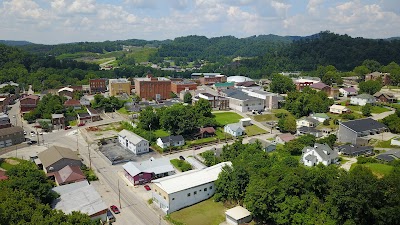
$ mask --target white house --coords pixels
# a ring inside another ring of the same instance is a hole
[[[367,104],[367,103],[371,104],[375,104],[376,102],[376,98],[374,96],[367,94],[364,93],[356,96],[352,96],[350,100],[350,104],[354,105],[358,105],[363,106]]]
[[[314,166],[320,163],[321,163],[326,166],[337,163],[339,158],[338,153],[336,150],[332,150],[328,145],[324,144],[315,143],[313,147],[308,146],[303,148],[302,152],[301,161],[304,165],[309,166]]]
[[[164,149],[165,148],[172,146],[174,147],[183,146],[185,142],[183,136],[181,135],[174,136],[170,135],[172,136],[161,137],[156,140],[158,146]]]
[[[296,137],[290,133],[282,133],[284,134],[277,135],[275,139],[276,142],[280,144],[284,144],[290,141],[295,139]]]
[[[245,129],[242,125],[241,123],[234,123],[230,124],[227,124],[224,128],[224,132],[225,132],[235,137],[238,137],[243,135],[245,131]]]
[[[323,113],[314,113],[316,114],[312,114],[310,117],[316,120],[321,123],[325,122],[324,121],[329,119],[330,118],[327,114]]]
[[[82,96],[80,99],[80,104],[84,106],[90,106],[91,103],[89,98],[86,96]]]
[[[350,111],[351,110],[346,107],[341,105],[332,105],[330,108],[330,113],[338,114],[349,113]]]
[[[243,224],[251,222],[252,218],[250,211],[249,211],[245,208],[241,206],[237,206],[235,207],[230,209],[225,212],[226,217],[226,221],[228,224],[237,225]]]
[[[141,154],[149,152],[149,142],[145,139],[141,137],[130,131],[124,129],[118,133],[118,140],[122,147],[133,152],[135,154]]]
[[[313,118],[309,117],[305,117],[301,118],[297,120],[296,119],[296,124],[297,128],[302,127],[316,127],[318,125],[319,121]]]
[[[339,91],[342,95],[343,94],[344,97],[354,96],[358,94],[358,91],[353,87],[349,87],[345,88],[340,88]]]
[[[169,214],[183,208],[197,203],[212,197],[215,192],[215,187],[214,183],[218,178],[218,176],[224,166],[231,166],[231,162],[223,162],[213,166],[189,171],[158,179],[152,181],[152,195],[153,203],[159,207],[165,213]]]

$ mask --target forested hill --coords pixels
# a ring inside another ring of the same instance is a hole
[[[295,70],[308,71],[315,70],[318,65],[334,65],[338,70],[345,71],[353,70],[356,66],[361,65],[363,61],[367,59],[374,60],[385,66],[393,61],[400,64],[400,40],[382,40],[358,38],[353,38],[347,35],[340,35],[328,32],[321,32],[317,38],[305,38],[294,41],[289,45],[284,46],[276,52],[267,52],[262,56],[254,59],[242,60],[241,67],[256,69],[261,69],[268,72],[287,70]]]
[[[27,41],[23,41],[7,40],[0,40],[0,44],[4,44],[10,46],[20,46],[32,44],[32,43]]]

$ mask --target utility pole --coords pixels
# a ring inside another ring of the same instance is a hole
[[[39,146],[40,144],[39,139],[39,135],[37,131],[37,126],[36,128],[37,142]]]
[[[89,162],[89,167],[91,170],[91,156],[90,145],[88,141],[88,148]]]
[[[119,207],[122,208],[121,203],[121,196],[120,192],[119,179],[118,180],[118,191],[119,203]]]
[[[78,139],[78,132],[79,134],[78,130],[79,132],[78,128],[76,131],[76,141],[77,151],[79,155]]]

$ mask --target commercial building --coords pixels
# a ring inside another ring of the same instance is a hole
[[[39,96],[33,95],[29,95],[24,97],[20,100],[20,112],[23,114],[31,111],[35,109],[36,108],[39,101]]]
[[[221,92],[223,96],[229,99],[229,108],[242,112],[246,112],[256,110],[254,111],[264,110],[265,106],[265,100],[250,96],[246,93],[241,90],[228,89],[221,91]]]
[[[148,160],[139,162],[129,162],[123,165],[124,173],[125,177],[134,185],[139,185],[147,183],[154,179],[156,179],[168,176],[175,174],[175,170],[171,164],[168,158],[158,158],[156,159],[152,157]]]
[[[171,91],[176,94],[178,95],[181,91],[186,90],[196,90],[197,88],[197,83],[196,83],[192,81],[187,81],[188,80],[184,81],[173,81],[171,84]]]
[[[159,100],[168,99],[170,98],[171,88],[171,80],[168,79],[163,77],[154,77],[150,74],[147,74],[147,76],[143,78],[135,78],[134,83],[135,83],[135,87],[136,95],[143,99],[149,100],[153,99],[154,100]]]
[[[55,172],[60,170],[66,166],[77,166],[81,167],[82,163],[81,159],[78,157],[78,153],[74,151],[71,150],[71,149],[58,146],[51,146],[51,147],[44,151],[39,153],[38,156],[40,160],[44,170],[46,173]]]
[[[205,93],[200,93],[191,100],[194,102],[194,103],[201,99],[205,99],[209,101],[210,104],[213,109],[224,110],[228,108],[229,106],[229,101],[227,98],[220,96],[219,96],[204,92]]]
[[[214,183],[218,178],[218,176],[224,166],[231,166],[231,162],[223,162],[207,168],[194,170],[189,171],[158,179],[152,181],[152,195],[153,203],[159,207],[165,213],[169,214],[178,210],[197,203],[212,197],[215,192],[215,187]]]
[[[319,78],[315,77],[303,77],[305,78],[300,77],[299,79],[294,79],[294,83],[296,86],[296,90],[301,91],[306,87],[308,87],[315,83],[318,83],[322,81]]]
[[[118,138],[119,142],[123,148],[129,150],[135,154],[141,154],[149,152],[149,142],[145,139],[130,131],[124,129],[118,133]]]
[[[264,91],[260,90],[254,90],[250,89],[250,90],[245,89],[242,91],[248,94],[248,95],[256,98],[263,99],[265,102],[265,108],[270,110],[272,109],[276,109],[280,107],[280,104],[284,102],[284,97],[278,94]]]
[[[11,123],[9,118],[7,114],[3,113],[0,113],[0,129],[11,127]]]
[[[314,90],[319,91],[325,92],[328,96],[329,97],[334,98],[336,99],[339,95],[339,89],[337,88],[330,87],[330,86],[325,84],[321,82],[317,82],[319,83],[314,83],[309,86],[310,88]]]
[[[6,147],[14,145],[21,143],[25,141],[24,132],[24,130],[20,127],[9,127],[1,129],[0,130],[0,148]]]
[[[354,145],[366,145],[368,142],[368,135],[372,135],[377,134],[384,132],[388,130],[387,126],[370,118],[365,118],[363,119],[353,120],[345,122],[339,122],[338,138],[338,142],[345,143],[350,143]]]
[[[124,94],[130,95],[132,87],[131,88],[131,83],[128,79],[124,78],[120,78],[118,79],[110,79],[109,82],[109,95],[112,96],[116,96]]]
[[[65,125],[65,119],[64,114],[52,114],[52,122],[54,129],[64,129]]]
[[[52,188],[53,191],[59,194],[59,198],[55,199],[51,206],[54,209],[63,211],[66,214],[70,214],[75,211],[77,211],[88,215],[92,220],[96,220],[100,219],[102,222],[106,222],[107,216],[108,207],[102,199],[100,195],[95,189],[92,185],[90,185],[87,180]]]
[[[99,78],[95,79],[91,79],[89,80],[90,92],[91,94],[102,93],[106,91],[107,89],[107,79],[105,78]]]

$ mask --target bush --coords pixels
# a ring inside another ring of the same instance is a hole
[[[354,120],[355,119],[355,115],[351,113],[352,114],[343,114],[342,117],[343,119]]]
[[[151,198],[152,199],[148,199],[147,202],[150,206],[153,202],[153,199]]]
[[[173,166],[182,172],[184,172],[192,169],[192,166],[184,160],[177,159],[173,159],[170,161]]]
[[[331,120],[327,119],[325,121],[324,119],[323,125],[328,126],[330,125],[330,121]]]

